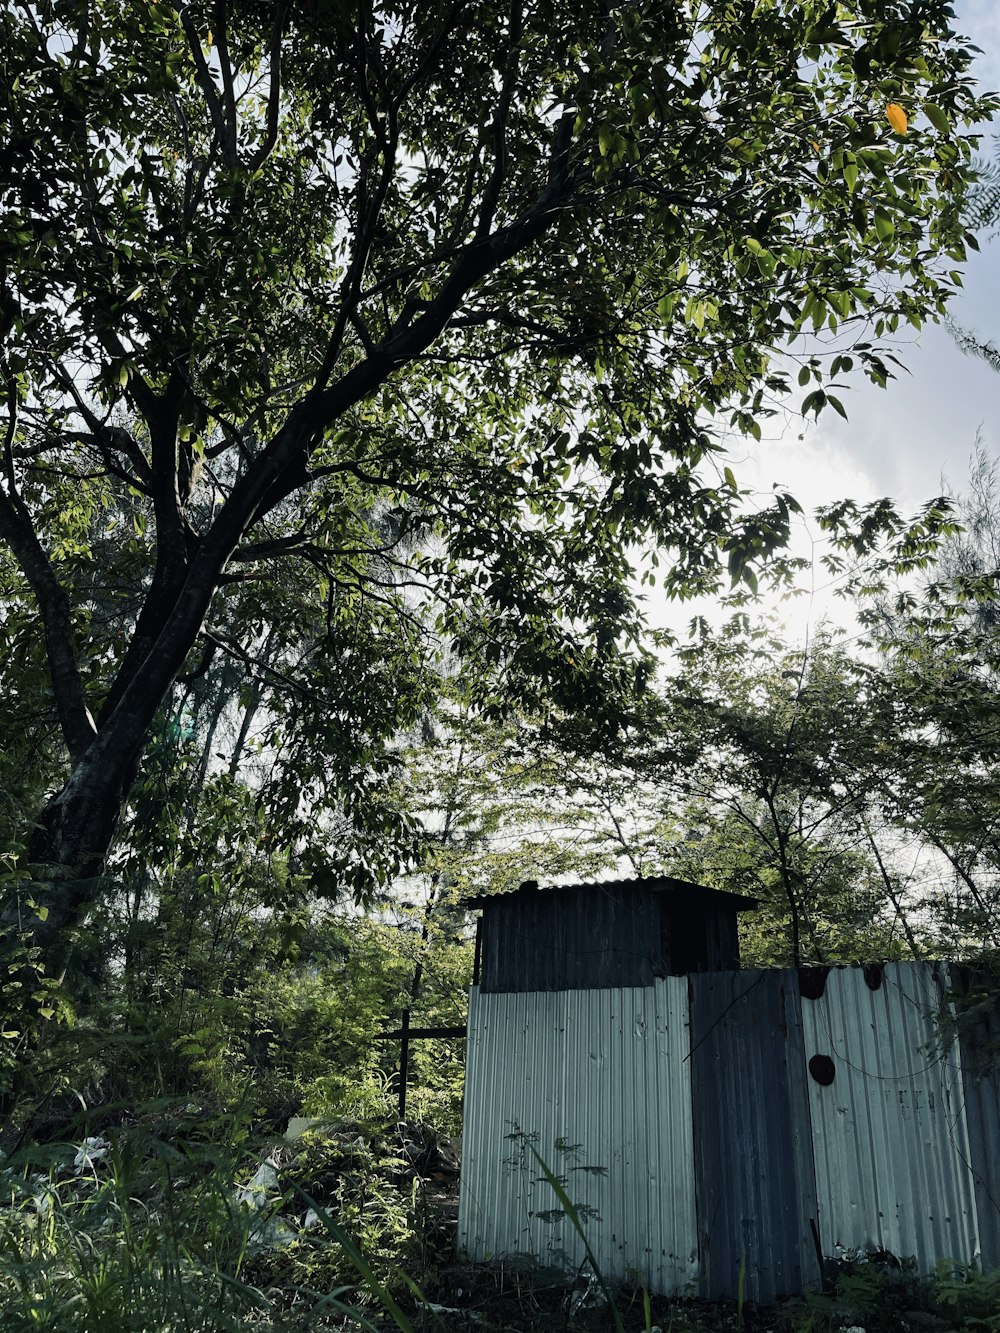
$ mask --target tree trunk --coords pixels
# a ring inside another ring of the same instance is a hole
[[[141,756],[141,743],[118,755],[108,755],[98,741],[75,767],[61,790],[51,798],[39,814],[29,845],[27,858],[29,879],[16,886],[3,911],[3,922],[30,934],[34,943],[41,947],[47,975],[62,975],[69,961],[71,945],[67,937],[72,928],[81,926],[100,891],[105,866]]]
[[[63,979],[73,960],[76,929],[84,925],[89,911],[101,891],[105,864],[141,754],[141,743],[110,761],[97,741],[74,767],[65,785],[41,810],[29,844],[25,879],[11,883],[0,900],[0,926],[7,963],[4,989],[0,993],[0,1016],[4,1026],[19,1034],[18,1061],[0,1088],[0,1121],[9,1119],[32,1085],[31,1058],[39,1040],[48,991],[43,982]],[[41,975],[26,946],[40,950]]]

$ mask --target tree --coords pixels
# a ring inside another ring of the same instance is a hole
[[[664,704],[658,728],[662,778],[676,811],[678,793],[690,798],[674,816],[675,838],[666,848],[679,874],[761,899],[761,915],[744,923],[757,961],[774,964],[863,960],[924,951],[912,921],[916,905],[897,869],[893,834],[884,816],[883,794],[903,732],[902,699],[887,713],[883,679],[862,654],[849,652],[834,636],[822,631],[809,646],[794,649],[762,627],[752,628],[739,615],[720,636],[704,638],[686,652],[687,666],[663,691]],[[656,741],[640,761],[649,775],[658,769]]]
[[[878,782],[878,798],[887,817],[922,849],[939,937],[946,952],[961,954],[1000,947],[1000,849],[993,814],[1000,785],[1000,644],[997,633],[998,554],[1000,550],[1000,482],[996,465],[980,448],[976,449],[968,488],[953,499],[957,530],[944,542],[919,585],[893,589],[884,576],[867,577],[859,594],[860,614],[878,658],[876,707],[896,738]]]
[[[904,788],[912,738],[904,692],[893,696],[885,672],[826,632],[799,650],[741,612],[715,634],[695,621],[696,634],[627,717],[615,738],[595,744],[576,718],[550,715],[542,722],[523,716],[492,726],[454,706],[439,713],[440,731],[412,752],[409,806],[424,812],[433,885],[425,900],[428,924],[448,903],[448,895],[500,892],[522,882],[664,874],[755,897],[761,909],[741,922],[745,958],[759,966],[924,955],[930,921],[903,863],[912,832],[894,797]]]
[[[971,91],[971,48],[951,33],[947,3],[657,4],[469,4],[230,0],[121,6],[106,0],[21,0],[3,13],[2,373],[5,397],[0,532],[17,568],[3,595],[6,615],[37,617],[62,750],[61,773],[26,840],[38,939],[85,919],[148,744],[177,684],[225,646],[252,659],[261,647],[256,603],[289,563],[325,589],[315,661],[340,626],[341,653],[330,666],[362,706],[379,697],[378,663],[405,656],[421,674],[429,657],[426,623],[474,664],[486,702],[501,666],[508,698],[542,694],[598,715],[609,692],[641,675],[629,552],[662,546],[672,593],[713,585],[720,547],[737,579],[784,541],[790,500],[746,513],[731,472],[713,466],[726,429],[755,433],[788,376],[777,349],[797,337],[813,385],[858,363],[878,383],[888,376],[882,334],[942,313],[966,244],[959,212],[972,142],[962,131],[994,107]],[[337,775],[342,805],[364,801],[365,764]],[[376,749],[408,713],[404,690],[376,725]],[[815,412],[840,400],[815,386],[803,405]],[[909,132],[885,119],[887,100],[907,108]]]

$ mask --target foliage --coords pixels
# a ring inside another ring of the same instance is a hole
[[[159,1333],[202,1333],[249,1328],[289,1330],[355,1326],[377,1310],[386,1293],[377,1274],[392,1274],[401,1260],[429,1259],[430,1251],[414,1243],[414,1222],[426,1222],[418,1202],[423,1183],[403,1159],[377,1135],[332,1138],[315,1138],[294,1159],[287,1178],[273,1197],[260,1197],[240,1188],[265,1145],[250,1139],[241,1117],[220,1118],[166,1104],[146,1108],[104,1139],[90,1136],[82,1147],[58,1143],[9,1159],[3,1168],[0,1216],[0,1310],[4,1328]],[[347,1231],[336,1245],[320,1231],[301,1230],[305,1208],[298,1200],[304,1186],[337,1206]],[[282,1206],[290,1207],[297,1225],[276,1224],[275,1213]]]
[[[789,1303],[780,1324],[796,1333],[817,1333],[850,1323],[862,1326],[874,1333],[893,1333],[918,1326],[952,1331],[1000,1328],[1000,1278],[996,1273],[984,1274],[973,1264],[941,1260],[932,1276],[919,1276],[912,1261],[900,1260],[888,1253],[850,1255],[840,1263],[828,1290]]]
[[[984,1329],[995,1330],[1000,1327],[1000,1276],[996,1273],[983,1274],[972,1264],[954,1264],[946,1262],[938,1266],[933,1283],[933,1296],[936,1309],[958,1330]]]
[[[437,1283],[436,1267],[450,1256],[453,1238],[436,1214],[430,1194],[441,1189],[439,1138],[432,1130],[400,1123],[393,1128],[346,1122],[310,1130],[282,1154],[290,1159],[277,1175],[277,1191],[269,1206],[296,1221],[293,1243],[260,1250],[247,1272],[258,1283],[318,1291],[337,1291],[358,1283],[366,1289],[357,1296],[357,1305],[385,1309],[399,1326],[408,1324],[396,1301],[425,1300],[418,1284]]]
[[[81,1102],[92,1109],[134,1105],[165,1097],[188,1097],[215,1108],[246,1104],[259,1131],[282,1131],[291,1115],[388,1120],[396,1115],[400,1043],[380,1039],[379,1034],[399,1025],[400,1010],[410,1006],[413,1026],[461,1025],[471,969],[471,945],[451,941],[424,958],[424,983],[417,1001],[409,993],[420,950],[418,931],[351,915],[304,912],[297,958],[288,956],[281,919],[233,913],[217,936],[218,920],[198,916],[206,901],[192,882],[190,908],[183,931],[146,933],[131,949],[132,979],[125,985],[113,974],[101,993],[78,1005],[74,1022],[48,1025],[21,1073],[19,1107],[4,1130],[7,1144],[22,1134],[59,1133],[78,1115]],[[460,1125],[464,1048],[454,1039],[411,1043],[408,1081],[411,1112],[453,1132]],[[5,1047],[11,1061],[18,1059],[19,1045],[9,1040]],[[167,912],[184,908],[173,899]]]
[[[919,906],[897,867],[900,860],[877,796],[893,757],[894,733],[883,714],[878,674],[830,637],[820,636],[807,651],[795,650],[740,614],[716,636],[706,629],[667,667],[642,705],[625,718],[619,736],[595,749],[571,719],[519,720],[492,727],[452,709],[441,716],[441,732],[414,756],[416,801],[427,807],[449,800],[449,839],[430,833],[432,862],[455,889],[468,894],[503,890],[528,878],[547,883],[615,874],[667,874],[758,898],[762,911],[745,922],[744,957],[760,966],[920,954],[919,931],[910,923]]]
[[[976,173],[968,188],[964,209],[964,215],[969,226],[976,231],[986,231],[991,240],[995,238],[1000,212],[1000,162],[996,157],[997,140],[994,136],[994,154],[992,158],[975,160]],[[945,322],[959,347],[965,354],[981,358],[995,371],[1000,370],[1000,351],[993,340],[977,333],[949,317]]]
[[[999,502],[996,469],[980,448],[976,455],[968,489],[954,499],[955,514],[963,529],[948,539],[920,585],[901,584],[875,572],[858,591],[859,612],[875,657],[872,699],[893,745],[875,785],[883,816],[908,837],[928,868],[925,894],[936,921],[940,952],[964,956],[997,946],[998,849],[988,812],[998,779],[998,641],[996,633],[997,517]]]
[[[762,901],[761,915],[745,924],[759,946],[749,954],[762,963],[853,961],[922,951],[909,917],[917,905],[906,897],[893,867],[895,850],[877,799],[888,769],[894,770],[896,733],[885,717],[879,679],[864,658],[848,653],[833,634],[820,633],[807,648],[793,649],[738,616],[719,637],[701,636],[687,652],[685,668],[662,691],[660,781],[694,798],[684,813],[683,838],[673,846],[687,877],[750,894]],[[657,772],[656,746],[650,759]]]
[[[234,1207],[226,1191],[240,1153],[239,1135],[211,1135],[211,1128],[197,1117],[151,1117],[114,1141],[85,1155],[67,1144],[40,1149],[5,1164],[0,1269],[0,1308],[5,1329],[108,1330],[228,1330],[240,1327],[243,1312],[267,1301],[238,1282],[252,1232],[252,1218]]]
[[[665,585],[674,594],[715,585],[720,552],[738,581],[786,539],[790,498],[752,514],[717,452],[729,428],[755,435],[790,374],[778,348],[795,343],[808,411],[844,410],[830,379],[858,368],[884,384],[894,330],[941,316],[969,242],[959,214],[973,141],[965,131],[993,107],[972,94],[970,47],[950,31],[948,4],[933,0],[914,16],[868,0],[754,8],[655,5],[361,6],[223,4],[137,7],[48,0],[3,14],[5,181],[0,214],[5,454],[0,504],[5,614],[21,645],[23,711],[46,701],[45,792],[28,855],[46,871],[44,947],[91,911],[124,805],[156,775],[156,748],[201,707],[195,685],[226,658],[240,669],[239,706],[261,718],[260,746],[274,755],[274,834],[287,850],[329,862],[334,886],[366,896],[391,872],[385,849],[407,843],[405,821],[384,798],[389,738],[420,715],[442,640],[471,662],[478,704],[552,700],[612,729],[619,701],[645,674],[630,582],[632,551],[662,547]],[[884,120],[888,101],[907,111],[905,135]]]

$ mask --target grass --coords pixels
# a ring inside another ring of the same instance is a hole
[[[855,1323],[871,1333],[903,1333],[918,1327],[943,1333],[1000,1333],[1000,1275],[983,1275],[968,1266],[944,1265],[930,1278],[906,1268],[858,1260],[841,1271],[832,1289],[764,1310],[741,1300],[711,1304],[616,1289],[601,1274],[588,1244],[585,1223],[540,1155],[536,1162],[581,1238],[588,1256],[575,1289],[591,1267],[601,1299],[574,1302],[572,1277],[526,1264],[468,1265],[457,1260],[444,1212],[426,1180],[412,1170],[387,1134],[357,1126],[280,1150],[274,1141],[252,1142],[238,1118],[214,1118],[189,1109],[158,1108],[108,1133],[108,1147],[81,1158],[77,1144],[32,1145],[0,1167],[0,1329],[7,1333],[228,1333],[233,1330],[291,1333],[353,1328],[404,1333],[530,1330],[534,1333],[831,1333]],[[238,1194],[267,1153],[276,1164],[276,1187],[245,1207]],[[289,1243],[269,1244],[279,1221]]]

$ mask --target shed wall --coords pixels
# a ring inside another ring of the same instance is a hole
[[[833,1254],[836,1247],[887,1250],[898,1256],[914,1256],[923,1270],[931,1269],[940,1257],[969,1261],[981,1254],[958,1046],[936,1050],[937,1016],[946,999],[947,978],[931,964],[886,964],[877,990],[870,987],[876,971],[846,968],[831,970],[821,996],[801,1001],[806,1060],[821,1054],[833,1060],[834,1080],[826,1087],[807,1075],[815,1161],[819,1229],[825,1254]]]
[[[470,1004],[464,1146],[459,1219],[460,1246],[479,1261],[522,1252],[559,1264],[582,1262],[583,1246],[565,1218],[544,1215],[559,1206],[532,1157],[510,1133],[525,1130],[575,1201],[597,1210],[587,1232],[602,1269],[611,1278],[637,1277],[655,1292],[670,1293],[696,1285],[705,1297],[736,1296],[741,1262],[745,1257],[746,1297],[763,1302],[817,1283],[819,1267],[813,1230],[826,1257],[845,1249],[876,1249],[915,1259],[925,1272],[946,1258],[1000,1266],[1000,1074],[973,1070],[956,1041],[941,1049],[939,1019],[949,982],[944,966],[914,962],[877,968],[701,974],[661,979],[646,987],[489,994],[473,988]]]
[[[483,917],[481,989],[485,992],[528,992],[646,986],[665,970],[662,964],[659,910],[656,896],[643,891],[614,887],[552,893],[540,892],[497,897],[486,906]]]
[[[660,897],[665,945],[665,971],[677,975],[697,972],[739,969],[738,931],[735,911],[719,905],[707,903],[701,896],[679,893]]]
[[[588,1235],[604,1274],[621,1279],[635,1274],[653,1291],[671,1292],[688,1286],[697,1270],[686,978],[666,978],[646,987],[493,995],[473,988],[470,999],[465,1125],[459,1219],[459,1244],[471,1258],[482,1260],[524,1252],[543,1262],[579,1265],[585,1257],[581,1240],[564,1216],[544,1217],[559,1210],[558,1200],[525,1147],[510,1135],[517,1129],[531,1135],[541,1156],[565,1184],[572,1201],[597,1210],[601,1220],[587,1223]]]
[[[816,1218],[816,1192],[810,1143],[808,1097],[803,1078],[805,1063],[797,981],[794,971],[750,971],[702,974],[690,977],[692,1094],[701,1295],[712,1300],[734,1294],[743,1262],[746,1299],[769,1304],[781,1295],[798,1293],[821,1278],[809,1220]]]
[[[687,887],[656,893],[638,881],[591,885],[555,891],[523,891],[484,899],[479,937],[480,981],[483,992],[515,992],[648,986],[659,976],[739,967],[739,952],[735,902],[730,895],[712,894]]]

